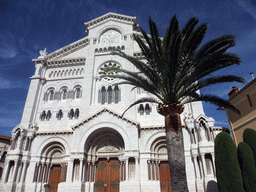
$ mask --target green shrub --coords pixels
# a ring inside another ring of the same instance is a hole
[[[255,163],[252,150],[251,149],[249,145],[244,142],[240,142],[237,149],[237,154],[240,167],[242,173],[243,181],[244,188],[246,192],[255,192],[256,190],[256,172]]]
[[[236,147],[232,139],[229,134],[225,132],[221,132],[216,136],[215,143],[215,156],[216,172],[218,184],[218,188],[219,192],[245,192],[243,185],[242,176],[237,157]]]
[[[252,150],[254,156],[255,164],[256,162],[256,131],[252,129],[248,128],[244,130],[243,135],[243,141],[249,145]],[[256,167],[256,164],[255,165]]]

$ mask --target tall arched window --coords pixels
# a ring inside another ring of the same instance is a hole
[[[57,114],[56,117],[58,120],[61,120],[62,116],[63,118],[63,113],[61,109],[60,109]]]
[[[67,99],[67,89],[65,87],[62,91],[62,97],[63,101],[65,99]]]
[[[145,109],[146,115],[150,115],[150,110],[151,112],[149,104],[146,104]]]
[[[70,109],[70,111],[68,115],[69,115],[69,119],[73,119],[74,115],[74,109]]]
[[[53,100],[54,98],[54,90],[50,90],[49,93],[49,100]]]
[[[6,158],[7,152],[5,151],[2,156],[1,159],[1,163],[4,163]]]
[[[112,91],[112,87],[110,86],[108,86],[107,95],[108,93],[108,104],[111,104],[112,102],[112,93],[113,95]]]
[[[74,117],[77,119],[79,116],[79,111],[78,107],[75,111]]]
[[[143,104],[140,104],[139,109],[140,116],[141,115],[145,114],[144,113],[144,108]]]
[[[114,94],[115,98],[114,99],[114,103],[117,103],[121,100],[120,95],[120,91],[117,85],[114,87]]]
[[[75,94],[75,98],[80,98],[81,96],[81,88],[79,86],[77,89],[76,87]]]
[[[45,110],[41,113],[40,117],[41,121],[44,121],[46,117],[46,111]]]
[[[106,90],[104,85],[101,89],[101,104],[105,104],[106,102]]]
[[[47,111],[46,120],[49,121],[51,117],[51,111],[49,110]]]

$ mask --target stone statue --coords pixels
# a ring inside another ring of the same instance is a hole
[[[201,139],[202,141],[206,140],[206,135],[205,126],[204,128],[203,123],[200,123],[200,133]]]
[[[46,50],[48,49],[46,48],[43,50],[41,50],[39,51],[40,55],[38,58],[42,58],[46,56],[47,54]]]

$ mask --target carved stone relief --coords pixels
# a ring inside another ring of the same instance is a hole
[[[111,43],[116,43],[121,41],[121,34],[115,30],[111,29],[112,30],[109,30],[102,34],[100,38],[100,43],[106,44]]]
[[[115,152],[119,151],[118,146],[114,141],[113,141],[108,140],[100,144],[98,151],[99,152]]]

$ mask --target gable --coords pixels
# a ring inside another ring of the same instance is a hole
[[[74,130],[80,127],[81,126],[86,125],[84,124],[91,122],[89,121],[93,121],[96,118],[100,117],[106,114],[111,116],[115,118],[116,119],[117,119],[121,122],[125,122],[137,127],[139,126],[139,123],[127,118],[121,116],[121,114],[119,114],[109,109],[105,108],[101,110],[100,111],[95,113],[87,118],[81,121],[73,126],[72,125],[72,130]],[[105,121],[107,119],[105,118],[104,118]],[[101,119],[103,120],[103,118]]]

